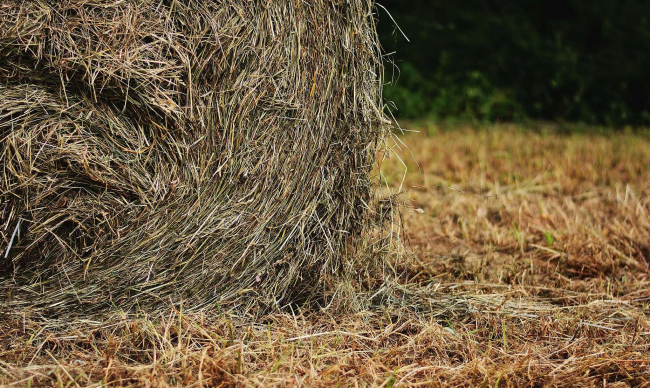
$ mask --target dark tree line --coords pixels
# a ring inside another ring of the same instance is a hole
[[[576,121],[614,125],[648,125],[650,121],[650,0],[464,0],[460,2],[444,0],[380,0],[412,42],[407,43],[383,9],[378,8],[379,26],[383,47],[388,52],[397,51],[393,58],[401,70],[399,81],[386,87],[386,97],[396,102],[401,117],[469,117],[484,120],[515,120],[523,118]],[[393,68],[387,67],[387,78],[391,77]]]

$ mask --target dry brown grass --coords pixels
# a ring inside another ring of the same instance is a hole
[[[392,264],[398,277],[367,279],[366,308],[353,314],[335,306],[278,312],[256,321],[226,314],[188,315],[180,307],[163,318],[148,316],[121,316],[117,313],[102,325],[82,320],[63,332],[55,322],[42,319],[3,321],[0,330],[0,385],[99,386],[367,386],[379,387],[420,386],[548,387],[563,386],[623,387],[650,386],[650,323],[646,314],[650,298],[650,139],[641,135],[612,134],[604,136],[537,134],[506,127],[477,130],[464,129],[427,136],[414,133],[403,138],[414,154],[400,153],[409,168],[403,184],[409,209],[404,210],[404,222],[413,255]],[[391,186],[400,187],[401,165],[395,157],[382,166]]]

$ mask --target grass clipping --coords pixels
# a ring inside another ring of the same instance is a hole
[[[375,154],[388,132],[381,97],[381,59],[372,13],[373,1],[275,1],[262,4],[238,0],[134,1],[71,1],[4,2],[0,7],[0,256],[1,304],[50,314],[93,313],[116,307],[123,309],[154,306],[166,301],[187,301],[186,306],[276,306],[303,298],[343,268],[343,255],[373,224],[373,187],[371,175]]]

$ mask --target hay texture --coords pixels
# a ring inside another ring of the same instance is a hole
[[[371,225],[369,206],[373,200],[371,173],[376,150],[387,132],[381,96],[381,62],[370,0],[339,1],[145,0],[73,0],[64,1],[11,1],[0,4],[0,280],[2,287],[0,302],[15,309],[33,309],[50,314],[93,313],[112,308],[129,309],[182,300],[192,308],[221,304],[279,306],[304,297],[341,269],[344,254]]]

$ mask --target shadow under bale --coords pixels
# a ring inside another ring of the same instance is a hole
[[[280,1],[264,2],[201,0],[67,1],[4,2],[0,7],[0,279],[0,302],[15,311],[31,310],[53,315],[94,314],[111,309],[154,308],[161,303],[183,301],[193,309],[219,304],[268,307],[282,305],[306,296],[341,269],[344,254],[371,225],[373,194],[371,174],[375,153],[389,130],[383,115],[380,52],[374,26],[372,1]]]

